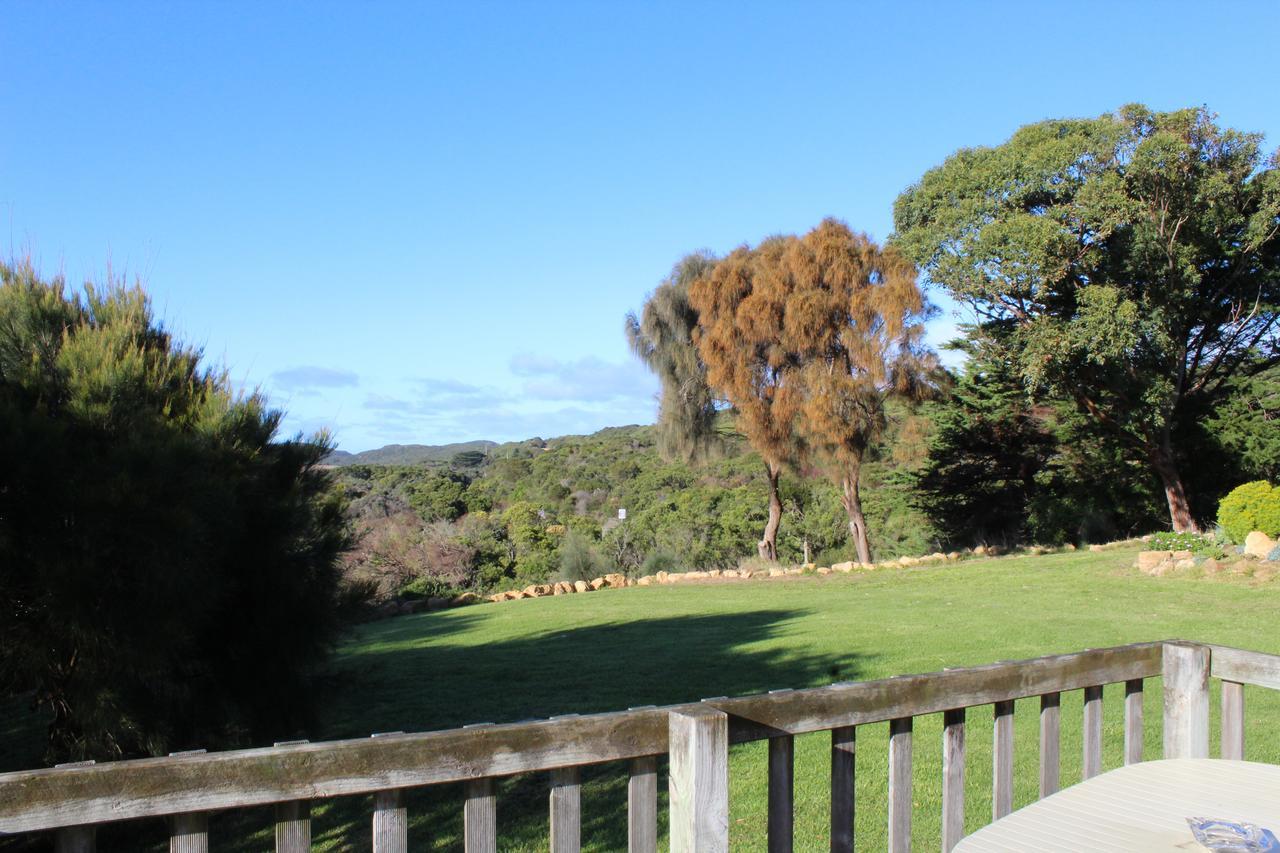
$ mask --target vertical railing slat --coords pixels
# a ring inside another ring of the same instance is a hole
[[[628,788],[628,853],[657,853],[657,756],[647,756],[631,760]]]
[[[728,816],[728,716],[708,705],[669,712],[669,791],[670,853],[727,853],[729,845]]]
[[[1183,643],[1165,643],[1163,647],[1164,717],[1164,733],[1163,742],[1165,758],[1207,758],[1209,735],[1209,694],[1210,652],[1207,647]]]
[[[403,802],[403,792],[397,789],[375,792],[372,822],[372,848],[375,853],[408,853],[408,830],[407,811]]]
[[[1014,729],[1014,717],[1015,703],[1011,700],[994,704],[993,744],[993,785],[992,808],[993,820],[998,820],[1011,812],[1013,807]]]
[[[832,730],[831,763],[831,836],[830,846],[832,853],[853,853],[855,796],[856,727],[842,727]]]
[[[768,796],[767,845],[769,853],[791,853],[793,840],[794,781],[794,738],[788,734],[768,739]]]
[[[1143,679],[1134,679],[1125,682],[1124,727],[1124,763],[1127,765],[1142,762],[1144,747],[1144,708]]]
[[[291,801],[277,804],[275,811],[275,848],[278,853],[309,853],[311,841],[310,801]]]
[[[911,842],[912,803],[913,795],[912,772],[912,740],[913,718],[907,717],[890,720],[889,753],[889,783],[888,850],[892,853],[909,853]]]
[[[496,853],[497,840],[496,794],[493,778],[481,778],[469,781],[466,785],[464,812],[464,845],[465,853]]]
[[[1083,748],[1082,777],[1086,780],[1098,775],[1102,768],[1103,686],[1093,686],[1084,689],[1083,713]]]
[[[943,746],[942,853],[949,853],[964,835],[964,781],[965,759],[965,708],[944,711]]]
[[[201,812],[174,815],[170,820],[169,853],[208,853],[208,814]]]
[[[551,771],[550,806],[550,848],[552,853],[578,853],[581,848],[581,795],[580,770],[576,767],[568,767]]]
[[[1060,781],[1060,693],[1045,693],[1041,698],[1040,723],[1040,769],[1039,792],[1041,799],[1059,791]]]
[[[1244,760],[1244,721],[1245,717],[1243,684],[1224,680],[1221,684],[1221,759]]]

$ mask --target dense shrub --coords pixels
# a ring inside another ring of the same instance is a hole
[[[559,550],[560,563],[558,576],[560,580],[572,582],[580,580],[588,581],[605,573],[605,561],[588,537],[571,530],[563,536]]]
[[[1220,502],[1218,513],[1218,523],[1233,542],[1242,543],[1250,531],[1258,530],[1270,536],[1280,535],[1280,490],[1265,481],[1254,481],[1235,488]]]
[[[675,554],[665,550],[655,550],[647,555],[638,573],[642,576],[654,575],[661,571],[670,573],[681,571],[679,560]]]
[[[60,280],[46,282],[28,265],[0,265],[0,695],[25,694],[49,723],[48,758],[110,757],[285,738],[306,719],[309,668],[323,659],[338,627],[339,586],[336,557],[347,541],[342,502],[318,463],[330,450],[325,440],[274,440],[281,416],[255,394],[239,394],[224,373],[201,366],[201,352],[178,343],[154,320],[143,292],[117,286],[70,294]]]

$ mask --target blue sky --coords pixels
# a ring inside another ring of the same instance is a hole
[[[341,448],[555,435],[653,419],[656,384],[627,353],[621,323],[683,253],[704,247],[720,253],[773,233],[804,231],[831,214],[882,240],[891,230],[891,203],[903,188],[958,147],[998,143],[1022,124],[1049,117],[1097,115],[1136,100],[1162,110],[1206,103],[1230,126],[1266,133],[1269,149],[1280,145],[1280,102],[1275,83],[1280,4],[1272,2],[1176,3],[532,3],[68,3],[3,1],[0,19],[0,219],[11,255],[31,255],[46,273],[101,280],[108,268],[144,282],[166,324],[288,411],[287,431],[331,428]],[[954,321],[947,312],[934,325],[933,340],[946,340]]]

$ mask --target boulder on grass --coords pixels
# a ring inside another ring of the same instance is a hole
[[[855,562],[851,561],[845,561],[847,562],[833,563],[831,568],[837,571],[846,572],[852,571],[855,567]]]
[[[1173,558],[1173,551],[1145,551],[1139,553],[1137,560],[1137,568],[1145,573],[1152,574],[1155,569],[1161,566],[1166,562],[1172,564]]]
[[[593,592],[601,589],[607,585],[607,581],[603,577],[599,577],[593,579],[586,584]]]
[[[1213,558],[1208,558],[1201,564],[1201,568],[1206,575],[1211,575],[1218,574],[1224,571],[1225,567],[1221,562]]]
[[[467,606],[480,603],[482,600],[480,596],[473,592],[464,592],[450,599],[449,606],[456,607]]]
[[[721,575],[725,578],[732,579],[736,579],[740,576],[738,570],[734,569],[728,569],[722,571]]]
[[[576,580],[573,585],[576,593],[585,593],[591,589],[587,582],[580,580]]]
[[[1245,540],[1244,549],[1245,554],[1261,560],[1267,559],[1273,549],[1277,548],[1277,543],[1261,531],[1254,531],[1249,533]]]

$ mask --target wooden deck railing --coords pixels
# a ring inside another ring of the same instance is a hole
[[[628,848],[639,853],[657,850],[658,757],[668,754],[670,847],[674,851],[722,851],[728,849],[728,749],[731,744],[768,739],[768,846],[771,851],[791,850],[795,735],[831,731],[831,851],[853,850],[856,727],[889,722],[888,847],[895,853],[911,849],[913,720],[923,715],[943,715],[942,849],[949,852],[963,834],[966,717],[975,707],[992,706],[994,820],[1013,809],[1014,701],[1039,697],[1039,795],[1054,793],[1060,785],[1060,696],[1066,691],[1083,690],[1083,776],[1102,771],[1102,686],[1124,683],[1124,762],[1143,760],[1143,681],[1163,675],[1165,757],[1203,757],[1209,755],[1209,679],[1222,679],[1222,757],[1243,758],[1244,683],[1280,689],[1280,656],[1177,641],[1146,643],[931,673],[666,707],[415,734],[391,733],[358,740],[278,744],[274,748],[173,756],[0,774],[0,835],[54,830],[58,851],[92,851],[98,823],[167,818],[171,851],[207,851],[209,812],[275,804],[275,850],[292,853],[310,848],[310,804],[313,800],[358,794],[373,795],[372,838],[377,853],[408,850],[405,789],[455,782],[465,782],[464,837],[468,853],[496,850],[496,779],[515,774],[548,772],[551,851],[578,851],[581,841],[580,767],[608,762],[629,762]]]

